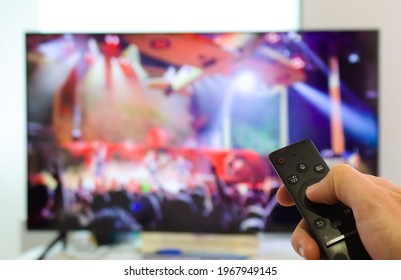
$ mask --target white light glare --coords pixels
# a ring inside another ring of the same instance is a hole
[[[233,84],[235,89],[241,92],[246,93],[250,93],[255,89],[257,85],[259,80],[256,74],[251,71],[247,70],[243,70],[238,73],[234,76],[234,79]]]

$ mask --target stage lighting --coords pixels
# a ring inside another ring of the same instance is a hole
[[[299,33],[295,32],[289,32],[288,34],[288,38],[296,42],[298,42],[302,40],[302,36]]]
[[[106,34],[105,39],[106,44],[118,46],[116,45],[119,45],[120,41],[119,37],[116,35],[107,35]]]
[[[234,76],[233,83],[234,88],[240,92],[247,93],[249,93],[253,91],[256,87],[259,81],[257,75],[253,72],[249,70],[244,70],[240,71]]]
[[[305,68],[306,64],[306,63],[303,58],[296,56],[298,57],[292,57],[290,61],[292,66],[296,69],[301,69]]]
[[[273,45],[279,43],[281,39],[281,35],[278,33],[267,33],[265,36],[265,40],[269,43]]]
[[[358,53],[354,52],[355,53],[351,53],[348,55],[348,59],[349,63],[354,64],[359,62],[360,60],[360,55]]]

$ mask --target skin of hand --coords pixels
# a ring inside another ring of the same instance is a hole
[[[373,259],[401,259],[401,187],[384,178],[374,176],[361,173],[347,164],[338,164],[331,169],[325,178],[319,182],[307,188],[306,195],[312,202],[327,204],[333,204],[338,201],[341,201],[352,209],[356,222],[358,232],[365,247]],[[302,219],[294,231],[291,240],[292,246],[296,252],[306,259],[321,259],[319,247],[312,237],[308,228],[306,221]],[[294,202],[284,186],[281,186],[277,193],[277,199],[280,204],[286,206],[294,205]]]

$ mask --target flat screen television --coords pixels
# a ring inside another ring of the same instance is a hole
[[[314,31],[251,33],[158,33],[128,34],[70,33],[56,34],[26,33],[27,145],[27,173],[28,229],[43,229],[90,230],[96,232],[143,231],[207,233],[242,233],[292,230],[301,218],[295,207],[286,208],[277,204],[275,193],[281,182],[268,162],[267,155],[272,151],[290,143],[306,138],[311,139],[329,163],[346,162],[369,174],[378,174],[378,40],[378,30],[353,30],[349,31]]]

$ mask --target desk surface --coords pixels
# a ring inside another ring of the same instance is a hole
[[[68,238],[68,246],[64,250],[60,242],[53,247],[49,252],[46,259],[141,259],[162,259],[166,258],[183,259],[234,259],[238,258],[257,259],[295,260],[300,258],[293,249],[290,243],[291,233],[273,233],[243,236],[239,235],[204,235],[153,233],[148,233],[138,234],[127,240],[111,245],[106,245],[98,246],[94,241],[93,236],[88,233],[72,233]],[[37,259],[47,246],[43,245],[31,249],[22,254],[18,259]],[[170,250],[179,252],[183,254],[171,254],[157,255],[154,253],[161,250]]]

